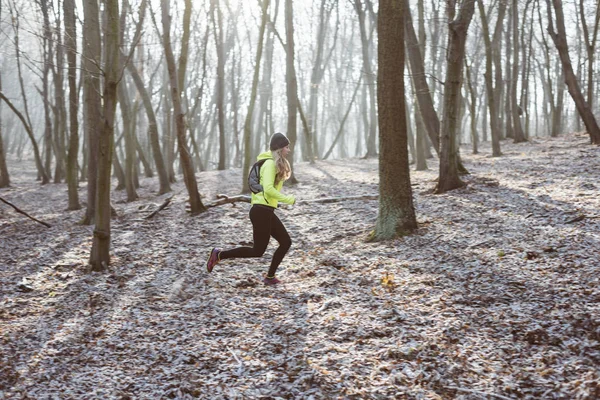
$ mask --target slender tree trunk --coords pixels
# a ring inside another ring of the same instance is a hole
[[[171,191],[169,179],[164,158],[161,149],[158,128],[158,122],[154,110],[150,96],[137,69],[134,64],[130,62],[127,64],[127,68],[134,82],[142,101],[148,120],[148,134],[153,157],[159,181],[159,194],[167,193]]]
[[[416,152],[415,169],[419,171],[428,170],[426,154],[429,146],[426,138],[427,132],[419,106],[418,101],[414,105],[414,113],[416,129]],[[426,49],[426,39],[424,11],[424,0],[418,0],[418,41],[422,59],[424,60]],[[410,11],[407,7],[404,12],[410,15]],[[426,85],[428,83],[425,76],[422,77]],[[413,89],[416,91],[413,78]]]
[[[90,261],[93,271],[104,271],[110,263],[111,206],[110,203],[112,154],[114,142],[114,128],[117,98],[117,87],[120,79],[119,28],[119,0],[105,0],[105,8],[107,20],[107,25],[105,34],[105,54],[103,102],[103,109],[101,127],[98,143],[98,166],[95,217],[95,224]]]
[[[54,80],[55,115],[54,130],[53,148],[55,155],[55,164],[54,183],[60,183],[66,176],[66,142],[67,122],[66,97],[64,87],[64,71],[65,45],[63,44],[61,13],[57,12],[55,32],[56,36],[56,63],[51,68],[53,72]],[[60,8],[60,0],[58,3]]]
[[[171,96],[173,104],[173,110],[177,133],[177,138],[179,154],[184,177],[184,181],[188,190],[190,206],[192,216],[206,211],[199,194],[192,161],[186,142],[186,130],[180,95],[180,89],[178,85],[178,81],[177,68],[171,45],[170,31],[171,21],[169,0],[161,0],[162,19],[163,31],[163,41],[171,90]],[[191,0],[186,0],[186,9],[191,8]]]
[[[490,40],[490,35],[488,21],[482,0],[478,0],[478,7],[481,17],[483,34],[486,51],[486,71],[484,74],[486,86],[489,111],[491,135],[492,147],[492,157],[498,157],[501,155],[500,142],[501,137],[499,115],[497,102],[499,102],[497,86],[494,89],[493,78],[493,67],[496,49],[499,47],[499,31],[498,27],[501,26],[501,20],[503,19],[506,7],[506,2],[500,2],[500,8],[498,14],[498,20],[496,24],[496,29],[494,33],[494,37]]]
[[[406,44],[409,56],[411,76],[415,90],[420,113],[428,135],[437,154],[439,154],[439,144],[440,122],[434,107],[430,89],[426,79],[424,61],[420,46],[415,32],[411,14],[409,0],[404,0],[404,23],[406,38]]]
[[[4,188],[10,186],[10,179],[6,161],[6,153],[4,147],[3,139],[3,135],[2,128],[3,130],[2,111],[2,103],[0,100],[0,188]],[[0,70],[0,94],[2,91],[2,75]]]
[[[457,129],[460,122],[458,119],[461,87],[463,75],[463,68],[467,33],[474,11],[474,0],[463,0],[460,4],[458,15],[455,19],[454,10],[455,4],[453,0],[448,0],[449,31],[447,61],[444,95],[444,114],[440,140],[440,156],[439,179],[436,192],[443,193],[464,186],[464,182],[460,181],[458,167],[458,147],[456,141]]]
[[[360,0],[354,0],[354,6],[358,16],[362,47],[363,65],[363,72],[367,86],[368,94],[368,100],[367,104],[368,110],[368,115],[363,116],[368,119],[367,150],[365,158],[371,158],[377,156],[376,146],[377,128],[376,106],[375,85],[374,73],[371,65],[370,46],[371,41],[368,39],[366,24],[366,13]],[[366,3],[371,0],[365,0]]]
[[[478,154],[478,138],[476,124],[477,126],[476,115],[476,100],[477,96],[474,87],[471,77],[471,69],[469,65],[465,63],[466,77],[468,87],[468,91],[470,98],[469,110],[470,118],[470,124],[472,152],[474,154]]]
[[[593,31],[590,39],[590,34],[585,14],[584,0],[579,0],[579,7],[581,22],[587,55],[587,101],[590,108],[593,109],[594,105],[594,82],[593,78],[594,68],[593,68],[595,57],[595,49],[600,23],[600,1],[596,1],[596,8],[594,18],[594,24],[592,29]]]
[[[573,70],[569,54],[568,45],[566,39],[566,35],[564,17],[561,0],[552,0],[547,0],[549,19],[548,31],[558,51],[562,65],[568,90],[576,106],[578,112],[585,125],[592,144],[600,144],[600,128],[588,104],[585,100],[579,86],[577,78]],[[551,13],[551,8],[550,1],[551,1],[555,15],[557,32],[554,29],[553,19]]]
[[[67,77],[69,88],[69,143],[67,159],[66,173],[68,189],[68,210],[78,210],[82,207],[79,202],[78,190],[77,167],[79,144],[79,122],[78,117],[79,95],[77,85],[77,36],[75,17],[75,4],[74,0],[64,0],[65,44],[67,52],[67,60],[68,68]]]
[[[52,175],[51,173],[52,151],[53,146],[52,133],[53,129],[52,125],[49,88],[50,70],[52,62],[53,44],[54,42],[50,25],[47,0],[39,0],[39,4],[43,17],[43,57],[42,84],[42,97],[44,109],[44,168],[45,172],[49,179]]]
[[[272,21],[267,25],[265,34],[266,36],[264,48],[264,55],[262,63],[262,77],[259,83],[260,89],[258,94],[258,111],[256,114],[255,132],[257,132],[254,136],[254,143],[251,149],[251,158],[254,159],[261,151],[261,140],[263,137],[267,140],[274,132],[270,130],[269,123],[269,118],[271,111],[269,108],[269,103],[273,93],[272,76],[274,48],[274,32],[273,25],[276,21],[279,9],[279,1],[274,2],[274,10],[271,17]]]
[[[248,110],[245,120],[244,127],[244,161],[242,173],[242,193],[248,193],[249,189],[247,181],[247,177],[251,166],[251,157],[252,151],[251,147],[252,131],[252,118],[256,101],[261,62],[265,32],[265,29],[268,17],[267,11],[269,6],[270,0],[262,0],[262,9],[261,13],[262,17],[258,40],[255,61],[255,66]]]
[[[290,141],[290,147],[291,151],[289,156],[289,161],[292,168],[292,175],[289,180],[290,185],[298,183],[293,170],[295,154],[294,150],[296,146],[297,136],[298,95],[297,88],[297,81],[295,67],[295,45],[294,40],[293,11],[292,0],[285,0],[285,15],[286,37],[286,82],[287,104],[287,111],[288,115],[287,122],[287,136]]]
[[[213,24],[215,44],[217,51],[217,71],[216,94],[217,117],[219,134],[219,151],[218,170],[224,170],[226,167],[226,148],[225,125],[225,67],[225,47],[223,39],[223,21],[222,12],[220,7],[219,0],[212,0],[211,9],[211,16]]]
[[[32,130],[30,126],[27,123],[25,117],[0,90],[0,100],[3,100],[9,107],[17,116],[21,121],[31,141],[35,159],[36,165],[39,173],[44,171],[41,157],[40,156],[39,149]],[[18,153],[20,154],[22,150],[19,150]]]
[[[84,38],[83,46],[84,102],[85,127],[87,142],[87,203],[86,212],[82,224],[91,224],[94,220],[96,204],[97,178],[98,171],[97,160],[99,149],[98,138],[102,123],[101,118],[102,112],[100,90],[101,41],[100,37],[99,10],[97,0],[84,0]]]
[[[408,159],[404,75],[404,27],[403,12],[405,11],[403,2],[391,0],[379,0],[378,41],[378,59],[377,96],[379,115],[379,174],[380,178],[379,191],[379,205],[377,221],[371,239],[376,240],[384,240],[409,234],[418,227],[413,202]]]
[[[517,0],[512,0],[513,14],[512,24],[513,48],[513,59],[511,79],[511,87],[510,91],[511,95],[511,112],[514,135],[514,142],[517,143],[525,142],[526,140],[522,126],[521,121],[522,107],[519,105],[517,93],[518,95],[519,67],[519,58],[520,46],[518,17],[519,13]]]

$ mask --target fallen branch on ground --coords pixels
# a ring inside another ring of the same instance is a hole
[[[22,214],[26,216],[32,220],[41,224],[49,228],[51,227],[51,225],[45,222],[39,220],[31,216],[14,205],[1,197],[0,196],[0,201],[1,201],[14,208],[17,212]]]
[[[145,219],[150,219],[152,218],[162,210],[167,207],[170,203],[174,196],[170,196],[172,197],[167,198],[159,208],[144,218]]]
[[[307,204],[320,203],[324,204],[344,201],[359,200],[377,200],[379,196],[377,195],[363,195],[359,196],[338,197],[302,200],[296,201],[296,205]],[[226,204],[231,204],[239,202],[251,203],[251,197],[246,195],[228,196],[223,194],[219,194],[216,196],[218,200],[212,203],[206,205],[206,208],[210,208]]]

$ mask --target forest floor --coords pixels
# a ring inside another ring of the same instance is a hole
[[[38,185],[32,161],[10,161],[12,187],[0,190],[0,196],[53,227],[45,228],[0,202],[0,399],[192,399],[599,399],[600,390],[600,148],[589,145],[587,136],[570,134],[556,139],[538,138],[524,145],[503,141],[503,157],[491,159],[489,146],[483,145],[481,155],[471,155],[467,146],[462,148],[463,160],[472,174],[464,177],[467,187],[442,195],[431,194],[437,175],[437,162],[429,160],[429,171],[411,173],[419,228],[414,235],[386,242],[367,243],[365,239],[376,221],[378,202],[354,200],[330,204],[302,204],[277,212],[291,234],[293,246],[277,273],[283,284],[266,288],[261,281],[276,243],[272,242],[264,258],[221,262],[209,276],[203,264],[210,248],[252,243],[247,204],[219,206],[193,218],[186,213],[186,192],[181,179],[173,187],[173,202],[152,219],[143,219],[171,194],[157,196],[157,178],[143,178],[138,200],[128,204],[122,191],[111,194],[118,215],[112,222],[112,264],[106,273],[89,273],[87,266],[93,227],[78,225],[82,211],[68,212],[66,184]],[[296,164],[299,185],[283,189],[301,199],[378,193],[377,160],[350,159]],[[211,202],[217,193],[238,194],[241,181],[240,170],[199,172],[196,176],[205,202]],[[81,184],[80,197],[85,198],[85,183]]]

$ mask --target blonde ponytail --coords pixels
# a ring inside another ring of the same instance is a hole
[[[272,151],[273,157],[275,164],[276,168],[276,172],[275,185],[290,178],[291,174],[291,167],[289,163],[286,158],[282,154],[282,149],[277,149],[279,150]]]

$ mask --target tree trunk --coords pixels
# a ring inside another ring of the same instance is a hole
[[[423,117],[419,108],[418,102],[415,102],[414,111],[416,130],[416,152],[415,169],[419,171],[428,170],[427,161],[428,142],[426,137],[427,133]],[[422,59],[424,59],[426,50],[426,38],[424,12],[424,0],[418,0],[418,41]],[[410,10],[406,7],[405,14],[409,14]],[[413,89],[416,91],[413,78]],[[423,77],[426,84],[427,82],[426,77]]]
[[[192,216],[206,211],[199,194],[192,161],[186,142],[186,130],[180,95],[180,89],[178,85],[178,79],[177,68],[171,45],[170,33],[171,19],[169,13],[170,9],[169,0],[161,0],[162,19],[163,31],[163,43],[169,76],[173,106],[173,110],[177,133],[177,140],[180,159],[184,177],[184,181],[188,190],[190,206]],[[186,9],[191,6],[191,0],[186,0]]]
[[[79,201],[78,190],[77,164],[79,147],[79,122],[78,117],[79,95],[77,85],[77,44],[75,14],[75,0],[64,0],[65,45],[67,50],[67,60],[68,68],[67,77],[69,88],[69,145],[68,150],[66,172],[68,191],[68,210],[77,210],[81,208]]]
[[[160,145],[160,139],[158,129],[158,124],[150,96],[138,71],[134,64],[130,62],[127,64],[127,68],[134,82],[139,94],[142,99],[143,104],[148,120],[148,134],[155,166],[159,180],[159,194],[163,194],[171,191],[169,179],[162,151]]]
[[[458,147],[456,141],[457,129],[460,121],[458,120],[460,100],[460,93],[463,76],[463,68],[465,53],[465,47],[468,28],[474,12],[474,0],[462,0],[458,16],[454,18],[454,8],[456,3],[452,0],[448,0],[449,28],[447,63],[444,94],[444,113],[441,131],[440,151],[439,181],[435,193],[443,193],[464,186],[464,182],[460,180],[458,170]]]
[[[494,88],[493,79],[493,66],[496,50],[499,46],[499,27],[504,16],[506,6],[506,2],[500,2],[496,27],[493,38],[490,40],[490,35],[488,21],[482,0],[478,0],[478,7],[481,17],[483,34],[486,51],[486,71],[484,74],[486,85],[490,122],[492,149],[492,157],[498,157],[501,155],[500,142],[501,137],[499,116],[497,103],[501,99],[497,98],[498,91],[498,87]]]
[[[97,0],[84,0],[83,59],[83,66],[84,82],[83,86],[85,125],[87,148],[87,203],[86,212],[82,224],[92,224],[95,216],[98,166],[97,165],[97,158],[99,150],[98,138],[102,122],[101,117],[102,113],[100,84],[101,46],[99,18],[99,10]]]
[[[55,118],[54,131],[53,147],[55,155],[55,164],[54,183],[60,183],[66,176],[66,147],[65,140],[66,138],[67,124],[66,98],[64,86],[64,73],[65,69],[64,65],[65,47],[61,33],[62,26],[61,15],[59,10],[56,20],[56,66],[51,67],[54,77]]]
[[[555,31],[551,12],[550,0],[547,0],[549,19],[548,31],[559,53],[560,58],[568,90],[576,106],[578,112],[585,125],[592,144],[600,144],[600,129],[594,116],[580,89],[578,81],[571,64],[566,36],[563,10],[561,0],[552,0],[552,3],[556,19],[556,27],[558,32]]]
[[[403,23],[405,28],[406,42],[409,57],[411,76],[415,89],[419,110],[428,135],[437,154],[439,154],[439,144],[440,122],[436,111],[435,110],[431,93],[426,77],[423,55],[415,32],[411,14],[409,0],[404,0],[404,19]]]
[[[294,150],[296,146],[297,136],[298,95],[297,90],[297,81],[295,67],[295,51],[292,0],[285,0],[285,16],[286,38],[286,83],[287,105],[287,136],[290,141],[290,146],[291,151],[288,157],[292,170],[292,174],[289,180],[290,185],[298,183],[293,170],[295,154]]]
[[[468,93],[470,97],[469,108],[470,119],[472,154],[478,154],[478,138],[476,124],[477,126],[476,115],[476,100],[477,96],[474,87],[471,77],[471,68],[467,63],[465,66],[466,73],[466,77],[468,88]]]
[[[360,0],[354,0],[354,6],[358,16],[362,47],[363,65],[363,72],[368,91],[368,100],[367,104],[368,112],[364,117],[368,122],[367,147],[365,158],[377,157],[376,144],[377,128],[376,103],[374,73],[371,64],[370,47],[371,41],[367,35],[366,20],[366,11],[364,10]],[[366,3],[371,0],[365,0]]]
[[[521,122],[522,109],[518,101],[518,96],[519,66],[519,58],[520,44],[518,24],[519,19],[518,18],[519,13],[517,0],[512,0],[513,14],[512,24],[513,48],[513,59],[511,79],[511,87],[510,91],[511,95],[510,106],[514,136],[514,143],[526,142],[526,140]]]
[[[110,226],[111,218],[111,208],[110,201],[112,153],[114,142],[114,128],[117,98],[117,87],[120,79],[119,24],[119,0],[105,0],[105,8],[107,19],[107,27],[104,33],[105,41],[105,51],[103,103],[103,109],[100,133],[98,143],[97,188],[96,195],[95,224],[90,262],[93,271],[104,271],[110,263],[110,240],[111,230]]]
[[[215,44],[217,51],[217,69],[216,96],[217,118],[219,134],[219,151],[218,170],[225,170],[226,166],[226,148],[225,125],[225,55],[225,47],[223,37],[223,18],[219,0],[212,0],[211,5],[211,16],[213,24]]]
[[[405,10],[403,2],[391,0],[379,0],[379,18],[377,27],[378,37],[378,51],[377,102],[379,113],[379,204],[377,221],[371,239],[376,240],[384,240],[409,234],[418,227],[413,202],[408,159],[404,75],[404,26],[403,14]]]
[[[317,127],[317,123],[319,108],[319,92],[328,58],[324,61],[324,51],[325,39],[327,34],[328,24],[333,8],[333,2],[330,6],[326,0],[321,0],[319,19],[319,24],[317,30],[315,57],[311,71],[309,95],[309,103],[307,113],[308,128],[309,134],[307,137],[307,154],[310,161],[314,161],[315,148],[312,143],[317,131],[321,132]]]
[[[10,179],[6,161],[6,153],[4,149],[3,136],[2,130],[3,126],[2,115],[2,103],[0,100],[0,188],[4,188],[10,186]],[[0,71],[0,94],[2,91],[2,77]]]
[[[594,68],[593,68],[595,57],[595,49],[600,23],[600,1],[596,1],[596,6],[594,22],[592,35],[590,36],[589,30],[584,10],[584,0],[579,0],[579,5],[580,15],[586,48],[587,54],[587,85],[588,83],[587,92],[587,101],[590,108],[593,109],[594,103],[594,82],[593,78]]]
[[[39,149],[32,130],[28,124],[24,116],[0,90],[0,100],[3,100],[9,107],[17,116],[21,121],[24,126],[31,141],[35,159],[37,169],[43,176],[44,170],[42,160],[39,153]],[[42,184],[44,183],[42,180]]]
[[[251,145],[252,133],[252,119],[256,100],[263,46],[265,30],[268,17],[267,11],[269,6],[270,0],[262,0],[262,8],[261,13],[262,17],[257,46],[255,61],[255,67],[252,84],[249,104],[244,125],[244,160],[242,174],[242,193],[248,193],[249,189],[247,181],[247,177],[252,163],[251,157],[252,153]]]

